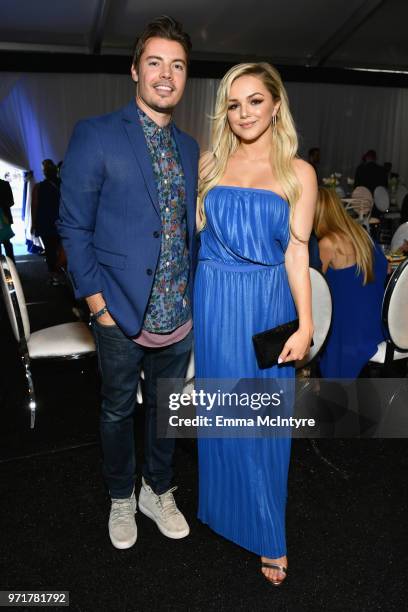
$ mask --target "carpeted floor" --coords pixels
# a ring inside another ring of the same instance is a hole
[[[139,513],[137,519],[139,534],[135,547],[121,552],[112,547],[106,530],[110,503],[101,478],[101,460],[98,436],[98,379],[95,358],[76,362],[34,364],[34,378],[40,406],[35,431],[29,430],[25,383],[13,336],[4,311],[0,306],[1,377],[0,394],[0,477],[1,481],[0,590],[69,590],[71,610],[116,612],[176,610],[275,611],[398,611],[406,609],[407,537],[407,483],[408,456],[406,440],[294,440],[289,483],[287,526],[289,577],[279,590],[269,585],[259,571],[257,557],[217,536],[195,519],[197,499],[197,467],[195,443],[189,440],[179,442],[175,459],[177,491],[175,497],[191,524],[191,535],[182,541],[170,540],[161,535],[153,522]],[[33,330],[74,319],[70,291],[65,287],[47,287],[45,265],[40,257],[26,256],[19,265]],[[143,413],[139,409],[135,421],[135,432],[140,450]]]

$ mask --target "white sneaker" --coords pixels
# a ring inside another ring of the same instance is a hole
[[[177,507],[173,494],[177,487],[173,487],[163,494],[158,495],[154,493],[150,486],[148,486],[142,477],[142,485],[139,497],[139,510],[154,521],[155,521],[160,531],[167,537],[175,539],[180,539],[186,537],[190,531],[188,524],[184,516]]]
[[[136,502],[134,490],[130,498],[118,499],[112,498],[111,508],[109,520],[109,534],[113,546],[119,549],[126,549],[131,547],[135,544],[137,537],[137,528],[135,520],[136,506]]]

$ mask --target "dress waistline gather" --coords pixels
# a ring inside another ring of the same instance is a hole
[[[222,270],[231,271],[250,272],[258,270],[269,270],[274,269],[284,264],[284,261],[274,264],[245,263],[230,263],[220,262],[213,260],[204,259],[200,259],[197,263],[202,264]]]

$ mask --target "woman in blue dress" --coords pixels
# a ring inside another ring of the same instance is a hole
[[[327,188],[319,188],[314,225],[314,229],[319,242],[319,249],[322,269],[331,290],[333,306],[332,323],[326,345],[320,356],[320,369],[323,378],[357,378],[363,367],[377,351],[378,344],[385,339],[381,318],[381,311],[387,273],[387,261],[381,250],[373,242],[368,234],[345,210],[335,191]]]
[[[235,65],[222,79],[217,95],[211,147],[201,159],[198,216],[201,244],[195,286],[195,343],[196,377],[200,379],[272,379],[294,377],[293,361],[301,358],[308,352],[313,332],[311,308],[311,290],[308,263],[308,240],[312,228],[317,189],[315,172],[309,164],[297,158],[297,137],[284,87],[278,72],[269,63]],[[276,437],[256,438],[199,438],[199,518],[216,532],[260,556],[263,574],[273,584],[278,585],[285,579],[287,567],[285,531],[285,513],[290,446],[290,438]],[[258,367],[252,341],[253,335],[294,319],[299,316],[299,328],[287,341],[278,360],[281,365],[262,370]]]

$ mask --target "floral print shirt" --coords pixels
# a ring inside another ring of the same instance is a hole
[[[164,127],[159,126],[138,107],[138,112],[152,162],[156,184],[162,224],[160,255],[142,328],[153,333],[169,333],[185,323],[191,318],[191,312],[188,288],[189,276],[189,259],[187,243],[186,199],[184,174],[176,144],[172,134],[171,124]]]

